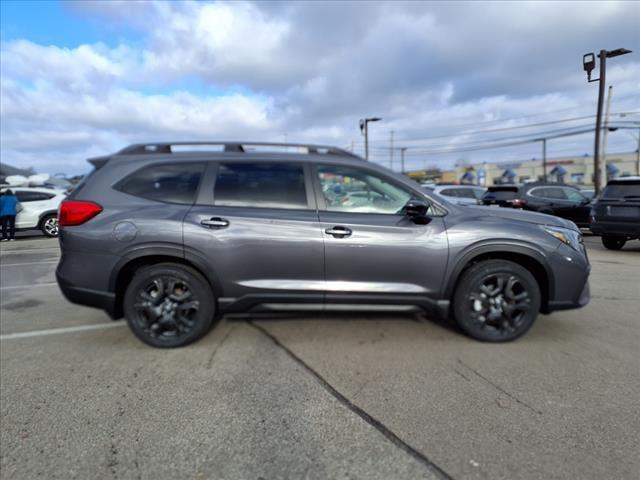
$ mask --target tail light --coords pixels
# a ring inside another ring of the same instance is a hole
[[[58,213],[58,218],[59,226],[74,226],[83,224],[100,213],[104,209],[98,204],[93,202],[87,201],[64,200],[60,205]]]
[[[521,199],[512,199],[514,200],[509,200],[508,203],[514,208],[523,208],[526,203],[526,201]]]

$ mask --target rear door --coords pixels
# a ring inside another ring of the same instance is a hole
[[[48,209],[49,200],[55,196],[48,193],[29,190],[16,190],[15,192],[16,196],[22,207],[22,210],[16,215],[16,228],[34,228],[38,226],[39,218],[40,214]]]
[[[448,245],[443,217],[433,216],[427,225],[417,225],[403,214],[403,207],[410,198],[420,196],[383,174],[369,168],[338,165],[325,164],[313,167],[321,228],[325,244],[325,256],[326,300],[329,305],[333,303],[395,303],[405,305],[407,299],[420,299],[433,300],[438,298],[448,258]],[[354,199],[350,193],[355,191],[367,193]]]
[[[244,161],[222,161],[213,163],[207,181],[203,184],[197,202],[185,218],[184,235],[185,253],[205,258],[216,277],[222,291],[220,302],[225,308],[234,305],[243,310],[252,305],[267,302],[283,303],[300,302],[321,304],[323,300],[324,280],[324,248],[307,164],[286,161]]]

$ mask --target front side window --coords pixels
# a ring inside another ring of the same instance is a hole
[[[352,167],[332,166],[318,166],[318,174],[321,188],[325,201],[327,211],[341,212],[389,214],[398,214],[413,196],[411,192],[389,182],[385,179],[375,174]]]
[[[205,163],[178,163],[174,164],[160,164],[150,165],[130,175],[117,185],[116,189],[128,194],[153,200],[182,204],[190,204],[194,202],[200,179],[205,167]]]
[[[293,209],[307,209],[308,205],[305,186],[304,172],[302,166],[293,164],[257,162],[258,163],[224,163],[220,164],[214,189],[214,205],[219,206]]]

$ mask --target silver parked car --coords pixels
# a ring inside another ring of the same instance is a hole
[[[458,205],[468,206],[472,206],[478,205],[481,198],[486,191],[484,187],[469,185],[437,185],[429,189],[430,191],[438,195],[443,196],[447,200]]]
[[[62,203],[59,218],[62,255],[56,273],[59,285],[69,301],[104,309],[115,318],[125,317],[134,334],[150,345],[164,348],[185,345],[205,335],[222,314],[267,311],[395,310],[403,312],[426,311],[453,318],[464,332],[479,340],[496,342],[512,340],[526,333],[540,313],[580,307],[589,302],[589,265],[579,229],[572,222],[548,215],[505,209],[460,207],[426,191],[409,179],[338,148],[284,144],[282,151],[260,150],[261,144],[239,143],[210,144],[222,151],[183,151],[193,144],[158,144],[132,145],[115,154],[89,160],[96,168]]]

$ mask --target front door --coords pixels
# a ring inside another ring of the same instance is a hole
[[[326,300],[329,306],[333,303],[378,303],[407,305],[413,302],[430,303],[439,298],[448,258],[448,245],[443,217],[432,216],[426,225],[416,224],[403,214],[403,206],[413,197],[420,197],[414,192],[375,169],[328,164],[314,167],[320,223],[325,243],[325,256]]]
[[[296,301],[321,305],[323,298],[324,270],[324,247],[307,167],[301,164],[281,162],[222,161],[213,167],[216,172],[207,176],[214,178],[202,185],[198,203],[189,211],[184,224],[185,254],[193,253],[206,258],[222,289],[220,301],[221,306],[243,310],[250,306],[267,303],[286,304]]]

